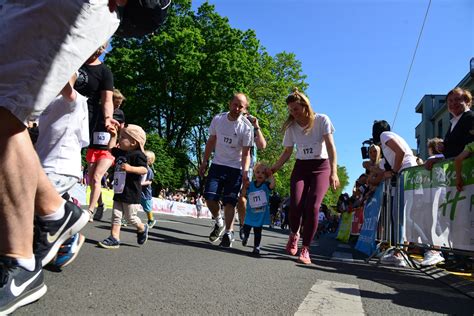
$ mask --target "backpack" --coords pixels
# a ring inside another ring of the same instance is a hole
[[[123,38],[134,37],[141,37],[154,32],[164,23],[167,15],[167,11],[171,4],[171,0],[134,0],[128,1],[126,5],[122,7],[118,7],[119,16],[121,21],[118,29],[115,35]]]

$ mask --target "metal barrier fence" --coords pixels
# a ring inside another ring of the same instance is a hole
[[[432,249],[433,245],[457,254],[474,256],[474,157],[464,161],[462,172],[464,183],[463,191],[457,191],[456,186],[454,165],[452,160],[448,160],[435,164],[430,172],[422,166],[405,169],[397,178],[396,184],[388,180],[381,184],[372,198],[367,201],[364,210],[364,216],[380,204],[377,222],[378,226],[374,227],[374,213],[368,218],[364,218],[364,224],[356,248],[369,255],[368,261],[384,246],[401,250],[406,247],[408,243],[424,248]],[[376,246],[364,245],[375,241]]]

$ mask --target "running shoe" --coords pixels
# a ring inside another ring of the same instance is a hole
[[[144,231],[142,232],[137,232],[137,242],[140,246],[141,245],[145,244],[148,238],[148,233],[149,229],[148,225],[144,225]]]
[[[106,249],[116,249],[120,247],[120,241],[113,237],[114,236],[110,236],[100,242],[98,242],[98,246],[99,246]]]
[[[68,265],[74,261],[78,254],[85,240],[85,236],[80,233],[77,233],[72,237],[65,242],[60,248],[57,254],[56,258],[52,264],[58,268],[62,268]]]
[[[209,237],[209,240],[213,243],[217,241],[220,237],[224,231],[224,226],[218,226],[217,222],[214,226],[214,228],[211,233]]]
[[[150,229],[152,228],[156,225],[157,221],[155,220],[148,220],[147,224]]]
[[[46,266],[56,255],[61,245],[69,238],[77,233],[86,225],[89,218],[87,211],[83,210],[73,203],[68,201],[64,205],[65,212],[62,219],[55,221],[44,221],[40,218],[36,216],[35,223],[34,248],[34,253],[37,261],[41,262],[42,267]]]
[[[88,222],[92,223],[94,220],[94,211],[92,210],[88,210],[88,213],[89,217]]]
[[[104,210],[104,204],[102,204],[98,206],[95,213],[93,217],[93,220],[101,220],[103,216]]]
[[[309,249],[307,246],[303,246],[301,249],[300,255],[298,259],[298,262],[305,264],[311,264],[310,253],[309,254]]]
[[[233,236],[233,232],[232,231],[230,232],[226,232],[222,237],[221,243],[220,243],[219,247],[227,248],[231,248],[232,246],[232,242],[235,240]]]
[[[298,250],[298,248],[299,234],[290,233],[289,238],[287,243],[286,248],[287,253],[293,256],[297,254]]]
[[[435,265],[439,263],[444,262],[445,260],[440,251],[433,250],[429,250],[425,252],[423,261],[421,262],[421,266],[430,266]]]
[[[381,257],[380,262],[381,264],[388,265],[392,265],[398,267],[406,267],[407,265],[404,258],[403,257],[399,252],[393,252],[393,251]]]
[[[42,267],[40,262],[36,262],[36,267],[34,271],[29,271],[18,265],[17,261],[12,258],[4,257],[0,257],[0,315],[7,315],[12,313],[20,307],[31,303],[39,299],[46,293],[47,289],[46,285],[43,282],[43,274]]]
[[[252,255],[255,256],[259,257],[260,255],[260,247],[254,247],[253,252],[252,250]]]

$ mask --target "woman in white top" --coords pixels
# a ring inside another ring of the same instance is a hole
[[[307,264],[311,263],[309,252],[310,244],[317,230],[319,210],[322,201],[329,187],[336,189],[339,185],[339,179],[337,173],[337,156],[333,136],[334,128],[328,116],[314,113],[307,97],[296,89],[287,97],[286,102],[288,106],[289,115],[283,127],[285,133],[283,144],[285,148],[279,159],[272,167],[273,172],[278,171],[291,156],[296,144],[296,162],[293,169],[290,182],[290,208],[289,212],[290,234],[286,249],[289,254],[294,255],[298,252],[299,229],[304,217],[303,243],[298,261]]]
[[[405,140],[397,134],[390,131],[390,126],[387,121],[383,120],[374,122],[372,134],[374,143],[376,144],[380,144],[385,161],[391,166],[391,174],[387,175],[389,177],[399,173],[403,169],[414,166],[417,166],[416,158],[413,153],[413,152]]]

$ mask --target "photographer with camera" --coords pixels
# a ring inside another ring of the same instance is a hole
[[[384,120],[374,121],[372,133],[374,143],[380,145],[385,161],[385,165],[384,178],[387,179],[398,176],[401,171],[409,167],[417,166],[416,158],[408,144],[402,137],[395,133],[390,131],[390,126],[387,121]],[[381,263],[392,264],[398,266],[404,266],[405,263],[403,258],[399,252],[393,252],[381,258]],[[397,199],[393,199],[394,203],[392,205],[392,223],[395,223],[395,217],[394,210],[397,210],[398,203]],[[401,225],[403,222],[403,212],[400,212],[399,217],[400,215],[399,231],[401,231]],[[395,240],[395,244],[401,242],[403,237],[399,233],[399,240]],[[392,197],[395,196],[393,188],[391,193]]]

